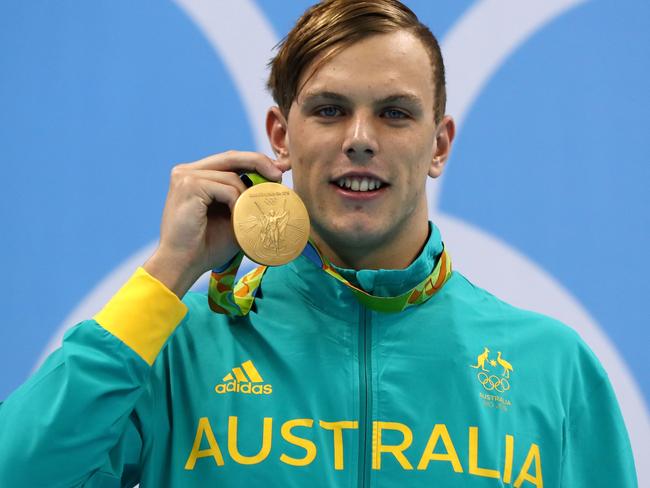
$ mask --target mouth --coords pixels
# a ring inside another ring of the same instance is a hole
[[[350,174],[333,180],[330,183],[338,187],[342,191],[346,193],[363,194],[373,194],[389,186],[389,184],[374,176],[364,175],[354,175]]]

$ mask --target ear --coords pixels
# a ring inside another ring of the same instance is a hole
[[[445,115],[442,120],[438,125],[436,129],[436,142],[434,156],[428,173],[430,177],[435,178],[439,177],[441,175],[450,154],[453,141],[455,134],[455,122],[451,116]]]
[[[289,170],[290,167],[289,158],[287,121],[278,106],[274,106],[268,110],[266,120],[266,129],[268,138],[273,151],[278,161]]]

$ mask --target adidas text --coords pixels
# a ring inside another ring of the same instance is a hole
[[[272,385],[268,384],[253,384],[248,382],[242,383],[235,381],[217,384],[215,388],[216,393],[222,394],[227,393],[237,393],[261,395],[267,395],[272,393]]]

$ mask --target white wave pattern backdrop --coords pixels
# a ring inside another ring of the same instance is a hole
[[[448,248],[452,250],[455,265],[476,283],[515,305],[549,314],[573,326],[596,353],[606,367],[618,396],[634,448],[640,486],[650,486],[650,471],[644,460],[650,459],[650,423],[647,406],[635,376],[605,330],[572,293],[532,258],[486,230],[441,210],[443,179],[429,182],[429,207],[432,218],[441,228]],[[472,116],[472,108],[494,76],[518,49],[550,23],[566,14],[583,8],[588,0],[543,0],[524,2],[517,0],[480,0],[470,4],[451,25],[441,40],[447,67],[448,111],[457,121],[459,134]],[[272,102],[264,87],[267,75],[266,64],[279,37],[260,5],[251,0],[232,2],[218,2],[211,0],[175,0],[177,7],[190,19],[212,48],[216,57],[225,67],[239,96],[257,150],[271,154],[265,132],[263,115]],[[36,368],[49,353],[59,345],[64,331],[72,325],[93,315],[152,252],[157,244],[153,241],[139,249],[116,266],[83,297],[64,319],[35,363]],[[205,275],[193,288],[205,288],[207,279]],[[471,140],[457,138],[458,144],[472,144]],[[288,174],[284,183],[291,184]],[[274,4],[281,10],[281,1]]]

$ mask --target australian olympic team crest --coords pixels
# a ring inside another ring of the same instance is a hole
[[[484,347],[483,351],[477,357],[476,364],[468,365],[472,368],[478,370],[476,376],[478,382],[483,388],[479,395],[484,402],[485,406],[500,409],[505,411],[513,404],[509,399],[505,398],[505,394],[511,389],[511,372],[514,372],[514,368],[511,363],[504,358],[501,351],[497,351],[497,358],[490,358],[491,351],[488,347]]]

